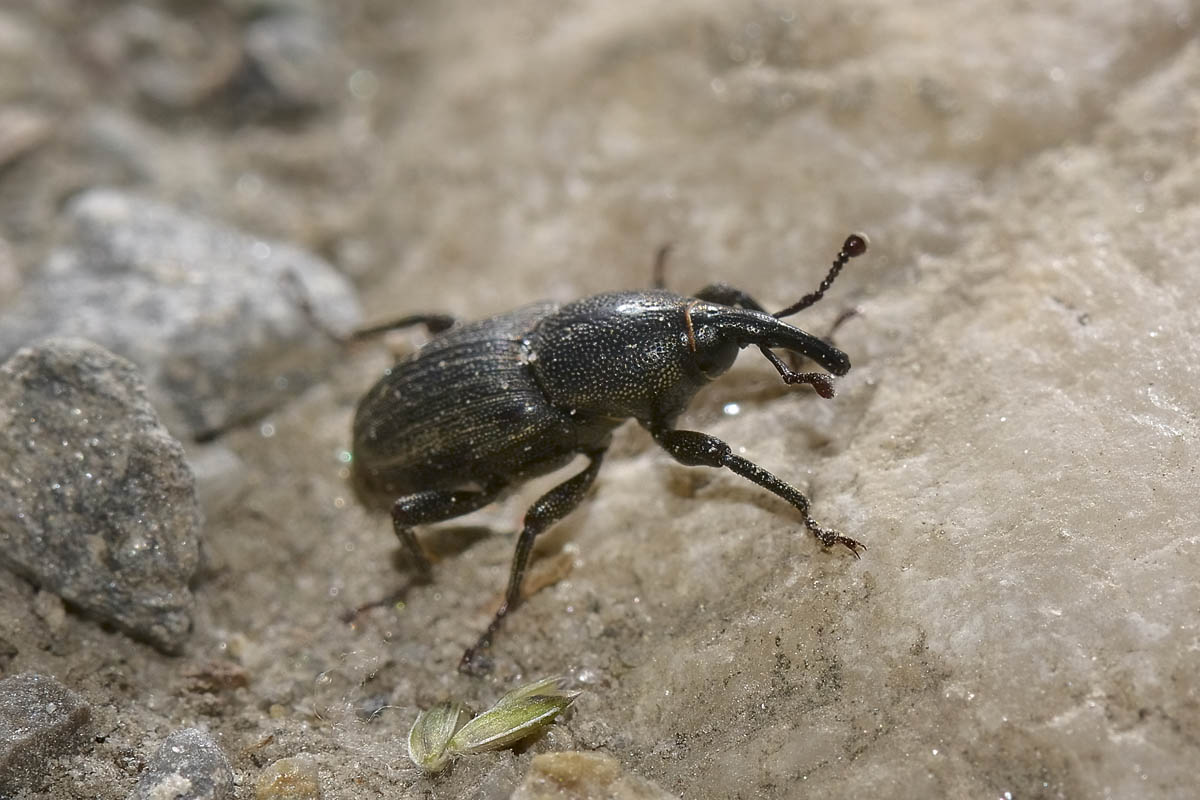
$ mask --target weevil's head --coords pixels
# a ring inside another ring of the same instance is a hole
[[[739,350],[751,345],[794,352],[810,359],[834,375],[843,375],[851,369],[848,356],[830,343],[763,312],[697,301],[688,307],[687,318],[689,342],[697,366],[706,377],[713,378],[725,372],[732,364]]]

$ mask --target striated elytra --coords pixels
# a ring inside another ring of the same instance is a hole
[[[419,352],[393,366],[360,401],[353,425],[352,476],[357,493],[368,505],[390,507],[395,531],[425,576],[431,565],[415,536],[414,526],[447,520],[482,508],[512,486],[562,467],[582,453],[589,461],[583,470],[543,495],[528,509],[515,552],[503,604],[478,642],[463,654],[461,671],[483,672],[490,666],[483,655],[505,616],[516,606],[535,537],[578,505],[597,475],[614,429],[630,418],[637,420],[669,454],[684,465],[724,467],[784,499],[800,512],[806,526],[825,547],[840,543],[857,556],[863,545],[813,520],[806,495],[735,452],[724,442],[704,433],[675,429],[674,423],[702,386],[727,371],[742,348],[757,346],[787,384],[809,384],[823,397],[833,397],[832,383],[827,373],[793,371],[773,349],[808,358],[835,376],[850,370],[849,357],[828,342],[780,320],[819,301],[847,261],[867,251],[865,236],[850,235],[818,289],[772,315],[747,294],[727,284],[713,284],[688,297],[660,289],[606,293],[565,305],[541,303],[462,326],[446,315],[414,315],[358,332],[359,337],[406,326],[425,325],[434,336]]]

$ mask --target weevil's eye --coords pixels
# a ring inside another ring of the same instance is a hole
[[[715,378],[727,371],[734,362],[740,349],[737,342],[721,334],[714,326],[702,325],[696,327],[694,359],[697,367],[708,378]]]

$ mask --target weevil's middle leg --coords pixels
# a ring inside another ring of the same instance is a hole
[[[537,500],[526,512],[524,526],[516,546],[504,600],[488,627],[476,643],[465,651],[459,665],[459,671],[470,674],[483,674],[490,670],[490,663],[481,656],[481,651],[488,649],[505,616],[513,610],[520,601],[521,587],[535,539],[543,531],[576,508],[583,499],[594,481],[602,463],[604,450],[586,453],[590,461],[584,470],[552,489]]]
[[[490,485],[479,491],[453,491],[437,490],[420,492],[398,498],[394,503],[391,512],[395,534],[405,546],[423,577],[427,580],[431,575],[431,565],[413,530],[413,526],[448,520],[477,510],[495,500],[504,485]]]
[[[690,466],[724,467],[766,489],[795,507],[802,514],[806,526],[825,547],[841,544],[851,551],[857,558],[866,545],[821,525],[810,515],[810,502],[803,493],[752,462],[733,453],[729,445],[716,437],[695,431],[669,429],[664,426],[651,427],[651,432],[657,442],[680,463]]]

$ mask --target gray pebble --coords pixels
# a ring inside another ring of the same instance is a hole
[[[249,24],[245,32],[244,44],[247,66],[254,74],[255,102],[276,113],[293,113],[313,110],[332,103],[342,87],[335,52],[335,43],[317,15],[286,11],[267,14]]]
[[[76,750],[83,740],[84,728],[90,719],[90,708],[79,695],[68,689],[53,678],[35,673],[23,673],[0,680],[0,797],[31,786],[46,775],[47,760]]]
[[[0,368],[0,563],[67,602],[169,652],[179,651],[190,629],[192,598],[187,584],[197,568],[200,515],[192,477],[181,446],[158,421],[134,366],[88,341],[55,338],[19,352]]]
[[[235,75],[240,62],[240,52],[219,15],[174,14],[167,4],[132,3],[118,6],[93,20],[83,41],[86,52],[100,67],[111,71],[114,81],[129,82],[142,98],[164,110],[182,110],[195,108],[217,95]]]
[[[231,228],[125,192],[94,188],[75,199],[68,208],[65,240],[0,319],[0,356],[50,334],[88,338],[135,362],[145,375],[150,397],[167,427],[182,437],[202,438],[263,414],[306,387],[337,350],[328,332],[345,333],[357,325],[362,314],[350,283],[325,261],[293,246],[249,236]]]
[[[234,777],[228,759],[208,733],[193,727],[173,732],[163,743],[150,762],[129,800],[220,800],[234,797]]]

